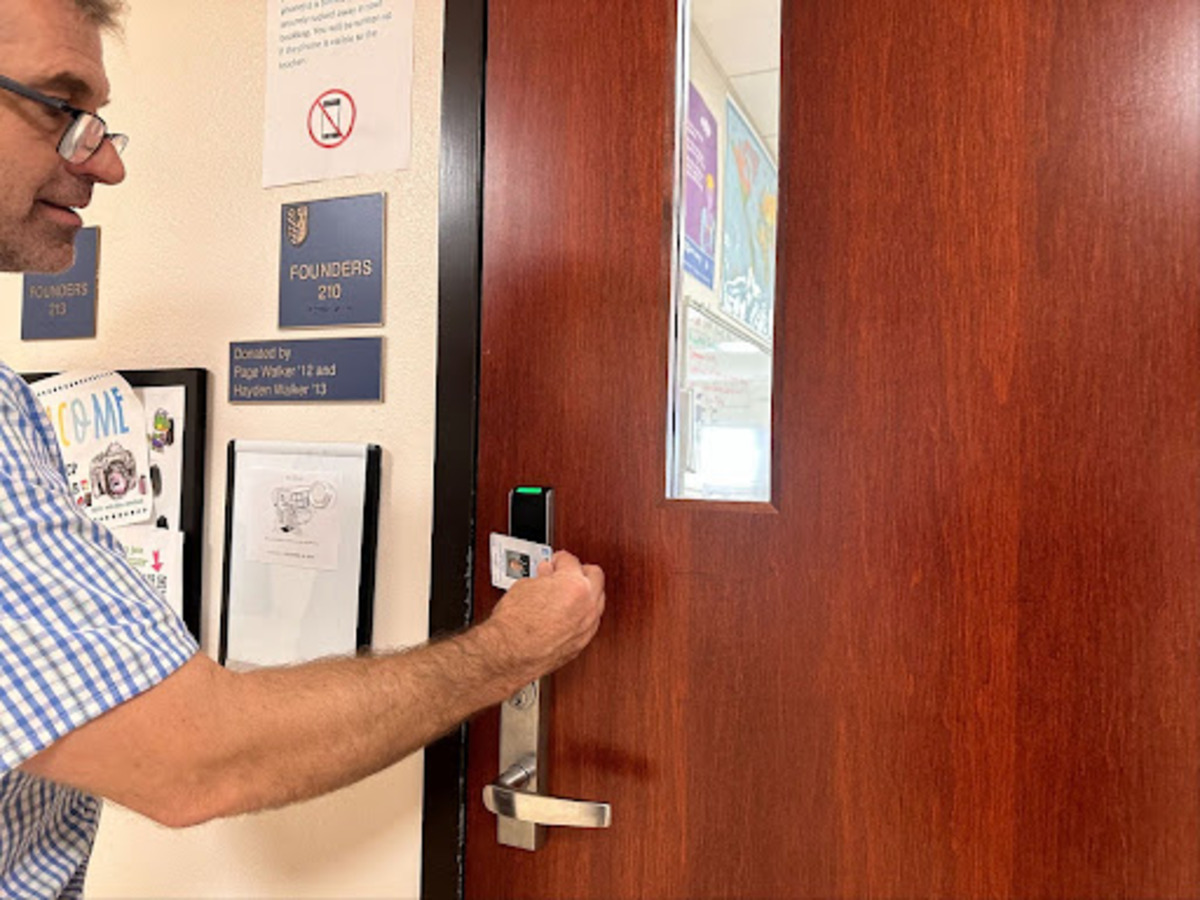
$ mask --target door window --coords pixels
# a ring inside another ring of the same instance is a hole
[[[668,494],[671,498],[761,502],[770,500],[772,362],[774,329],[777,213],[780,38],[780,0],[680,0],[678,155],[673,293],[672,366]]]

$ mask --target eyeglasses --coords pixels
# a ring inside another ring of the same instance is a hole
[[[58,98],[49,96],[0,74],[0,88],[34,101],[71,117],[71,123],[59,141],[57,151],[62,158],[73,164],[79,165],[90,159],[103,145],[106,138],[120,155],[128,144],[128,135],[108,132],[106,123],[98,116],[75,107]]]

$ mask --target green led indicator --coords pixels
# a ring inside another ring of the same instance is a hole
[[[517,487],[515,491],[519,494],[530,494],[539,495],[543,493],[543,489],[539,487]]]

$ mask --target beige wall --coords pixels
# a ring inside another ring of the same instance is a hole
[[[260,186],[266,9],[264,0],[213,0],[203,3],[133,0],[126,36],[107,47],[114,102],[104,113],[115,129],[131,133],[128,182],[118,188],[100,189],[86,219],[102,227],[98,337],[84,341],[20,342],[20,277],[0,276],[0,358],[19,371],[96,367],[135,368],[202,366],[211,372],[203,645],[215,654],[218,629],[226,444],[230,438],[375,441],[385,447],[376,618],[376,646],[411,645],[426,637],[431,512],[436,330],[436,234],[442,13],[439,0],[416,0],[413,163],[408,171],[267,190]],[[105,811],[88,885],[89,897],[411,897],[419,892],[422,765],[418,756],[348,791],[283,811],[171,833],[112,806]],[[379,328],[281,333],[276,326],[280,205],[285,202],[375,191],[388,193],[386,326]],[[384,404],[232,406],[226,402],[229,341],[343,335],[385,334],[385,400]]]

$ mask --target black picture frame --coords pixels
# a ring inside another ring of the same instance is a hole
[[[166,369],[122,369],[117,371],[133,388],[156,387],[178,387],[184,390],[184,427],[176,438],[182,445],[183,471],[180,488],[180,530],[184,533],[182,594],[184,623],[197,642],[201,642],[205,489],[206,475],[209,372],[202,368],[170,368]],[[23,373],[22,378],[30,384],[58,373]]]

